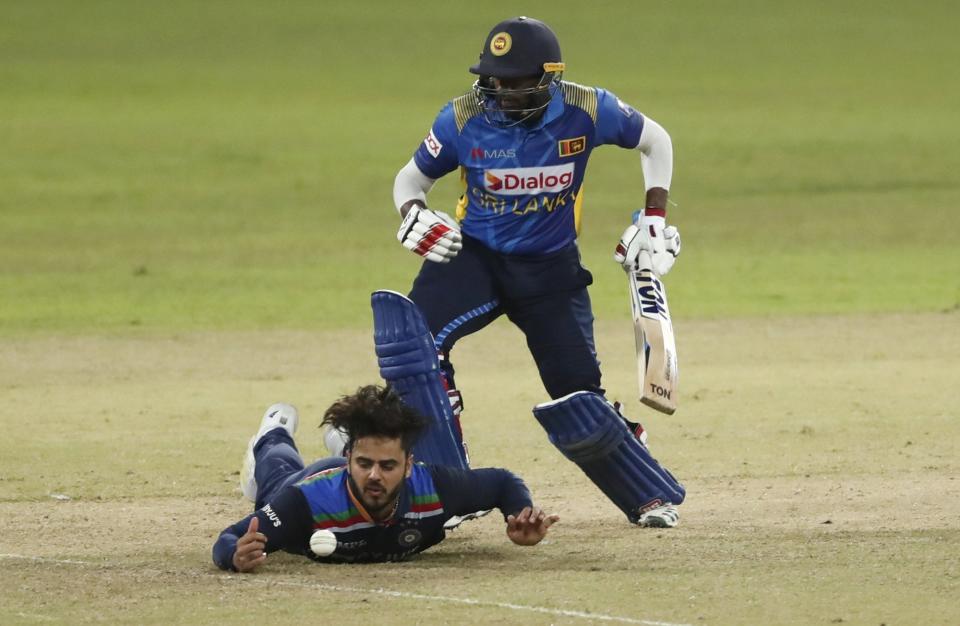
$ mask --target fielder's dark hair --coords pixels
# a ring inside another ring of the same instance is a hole
[[[347,450],[351,450],[355,440],[366,437],[382,437],[401,440],[401,446],[405,453],[409,453],[413,444],[429,424],[428,419],[404,403],[398,394],[388,386],[367,385],[359,388],[354,394],[342,396],[326,410],[320,426],[327,425],[346,431],[348,437]]]

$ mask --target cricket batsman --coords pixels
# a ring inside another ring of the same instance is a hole
[[[646,187],[645,210],[624,232],[613,257],[628,270],[637,268],[640,254],[648,254],[657,277],[668,273],[680,249],[679,233],[665,222],[667,198],[672,175],[672,143],[663,127],[608,91],[561,80],[565,68],[558,39],[546,23],[521,16],[496,24],[487,36],[478,62],[468,70],[478,76],[471,91],[450,101],[441,110],[413,157],[397,174],[392,195],[402,220],[397,236],[403,246],[426,259],[408,295],[423,312],[435,342],[455,422],[463,405],[449,355],[457,340],[481,329],[503,314],[523,332],[551,401],[537,406],[533,412],[555,446],[582,469],[634,524],[659,527],[675,527],[685,490],[647,451],[642,426],[626,420],[605,398],[593,337],[593,317],[587,288],[593,276],[581,265],[577,239],[584,198],[583,180],[593,148],[609,143],[636,152]],[[437,179],[459,168],[464,190],[452,215],[428,206],[427,195]]]

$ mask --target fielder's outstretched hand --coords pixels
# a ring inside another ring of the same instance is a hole
[[[507,527],[506,532],[508,536],[515,544],[529,546],[538,544],[546,535],[550,527],[560,519],[558,515],[548,515],[538,507],[525,507],[518,515],[508,515],[507,520]]]
[[[236,550],[233,557],[233,565],[240,572],[250,572],[264,562],[266,558],[265,548],[267,539],[265,535],[258,532],[259,520],[255,515],[251,520],[246,533],[238,539]]]

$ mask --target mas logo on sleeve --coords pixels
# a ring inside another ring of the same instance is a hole
[[[443,147],[443,146],[438,140],[431,129],[428,134],[423,143],[429,153],[436,159]]]
[[[586,136],[575,137],[577,138],[566,139],[558,141],[558,149],[560,157],[565,157],[575,155],[585,151],[586,143]]]

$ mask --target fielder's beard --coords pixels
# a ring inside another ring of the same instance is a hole
[[[352,492],[359,500],[368,514],[376,521],[381,521],[389,517],[392,513],[397,508],[400,492],[403,486],[403,481],[393,490],[388,492],[383,488],[382,483],[373,483],[380,487],[380,491],[375,495],[360,489],[352,475],[348,475],[348,480],[349,486]]]

